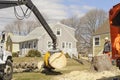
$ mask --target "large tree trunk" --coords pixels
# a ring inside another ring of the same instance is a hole
[[[113,67],[110,59],[107,54],[102,54],[104,55],[95,56],[93,59],[92,66],[94,70],[99,71],[112,70],[112,66]]]

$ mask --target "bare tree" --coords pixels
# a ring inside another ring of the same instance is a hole
[[[14,33],[14,29],[13,31],[14,27],[13,24],[7,24],[9,25],[5,26],[5,31],[8,32]]]
[[[102,10],[95,9],[90,11],[85,15],[85,16],[80,19],[80,20],[85,23],[82,24],[85,25],[87,28],[88,26],[89,31],[91,34],[95,33],[96,29],[102,24],[104,23],[105,20],[106,22],[107,17],[107,13],[106,12]],[[83,20],[84,21],[82,21],[82,20]]]
[[[13,33],[13,34],[22,35],[23,27],[20,26],[23,26],[23,21],[17,20],[13,22],[14,23],[9,24],[6,26],[5,27],[5,31]]]
[[[84,48],[88,49],[89,47],[89,50],[93,50],[91,49],[92,47],[92,37],[98,27],[105,22],[107,18],[107,14],[104,10],[94,9],[92,10],[91,10],[88,12],[82,17],[78,19],[78,18],[74,16],[71,18],[64,20],[61,21],[62,23],[67,25],[71,27],[74,27],[76,30],[76,34],[75,34],[76,36],[77,41],[78,39],[78,43],[77,45],[78,51],[81,51],[86,49]]]
[[[21,27],[23,24],[23,22],[19,20],[14,21],[13,23],[9,24],[6,26],[5,27],[5,31],[10,32],[14,34],[16,34],[21,35],[22,33],[23,27]]]
[[[98,27],[104,23],[107,19],[107,13],[106,12],[102,10],[95,9],[90,11],[89,11],[85,16],[80,19],[80,22],[79,27],[80,27],[78,30],[77,28],[78,32],[82,32],[82,35],[85,35],[83,36],[85,41],[88,43],[88,48],[89,46],[91,51],[93,49],[91,49],[93,45],[92,41],[93,43],[92,39],[93,35]],[[83,29],[80,28],[83,27]]]
[[[19,20],[17,20],[13,22],[15,24],[12,26],[16,26],[13,28],[15,29],[15,33],[19,35],[22,35],[22,31],[23,29],[22,25],[24,24],[23,21]]]
[[[32,21],[28,21],[22,20],[23,21],[19,20],[16,20],[12,23],[7,25],[6,27],[5,25],[5,31],[10,32],[14,34],[21,35],[26,35],[30,33],[31,31],[37,27],[40,27],[41,25],[40,21],[36,18],[38,17],[35,17],[35,21],[30,20]],[[46,14],[42,13],[42,14],[46,21],[49,21],[49,18]]]
[[[32,31],[34,29],[39,26],[38,22],[32,21],[25,21],[17,20],[13,22],[14,23],[9,24],[6,26],[5,27],[5,31],[8,32],[18,35],[26,35]]]
[[[23,34],[28,34],[37,27],[39,27],[40,26],[38,22],[31,21],[27,21],[25,24],[25,32],[24,30],[25,33]]]
[[[77,29],[79,22],[79,18],[78,20],[77,16],[72,16],[71,18],[67,19],[61,20],[61,24],[62,23],[69,26],[74,28]]]

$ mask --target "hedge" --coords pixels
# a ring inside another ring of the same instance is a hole
[[[29,51],[26,56],[27,57],[41,57],[41,53],[37,50],[29,50]]]
[[[18,57],[19,56],[17,52],[13,52],[12,55],[12,57]]]

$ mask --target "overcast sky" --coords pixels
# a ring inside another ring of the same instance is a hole
[[[35,5],[36,5],[40,12],[49,18],[50,20],[55,21],[59,21],[59,20],[68,18],[74,15],[78,15],[76,16],[81,17],[85,15],[85,13],[92,9],[98,8],[96,9],[102,9],[106,11],[107,13],[111,7],[116,4],[120,3],[120,0],[32,0]],[[15,20],[16,20],[16,18],[14,14],[14,8],[8,8],[6,9],[1,9],[0,12],[0,31],[3,30],[4,26],[8,24],[9,24]],[[35,20],[35,19],[32,15],[31,17],[26,20],[30,20],[28,19],[33,20],[31,19]],[[22,15],[20,11],[20,7],[19,9],[17,8],[18,9],[18,13],[21,15]]]

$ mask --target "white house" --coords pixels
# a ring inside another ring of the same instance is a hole
[[[19,37],[19,40],[17,40],[18,38],[18,36],[16,36],[17,38],[16,40],[12,41],[13,36],[12,38],[11,36],[11,41],[15,43],[18,43],[19,45],[19,49],[21,57],[22,56],[26,55],[29,50],[34,49],[38,50],[43,54],[47,51],[51,49],[52,48],[51,44],[52,46],[52,41],[50,37],[47,33],[43,27],[38,27],[35,29],[26,36],[22,37]],[[72,58],[72,55],[77,56],[78,56],[78,54],[76,46],[77,41],[75,37],[75,29],[68,26],[64,25],[60,23],[55,23],[57,24],[49,24],[54,33],[57,37],[57,48],[61,49],[64,53],[68,53]],[[15,39],[15,35],[14,38]],[[8,44],[7,46],[9,46]]]

